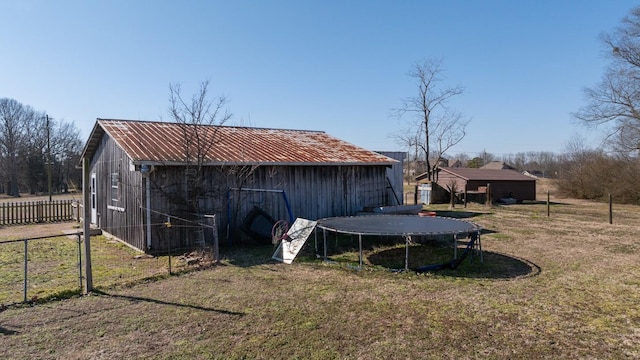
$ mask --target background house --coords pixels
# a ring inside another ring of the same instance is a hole
[[[89,159],[91,223],[133,247],[148,252],[162,252],[172,248],[190,248],[208,239],[212,235],[197,225],[199,221],[208,222],[214,214],[221,239],[231,241],[246,238],[246,233],[239,230],[256,208],[263,210],[270,219],[291,221],[295,216],[314,220],[325,217],[354,215],[365,207],[372,206],[395,205],[394,189],[390,189],[386,170],[398,162],[383,155],[358,147],[319,131],[289,130],[223,126],[199,126],[159,122],[97,119],[81,157]]]
[[[512,170],[487,169],[465,168],[439,168],[435,183],[440,187],[446,190],[453,189],[459,197],[466,193],[472,196],[484,194],[486,197],[487,187],[490,183],[490,190],[491,201],[495,202],[503,198],[513,198],[520,202],[527,200],[536,200],[536,180],[533,178]],[[423,181],[427,176],[425,173],[416,178],[418,182]],[[448,199],[438,199],[441,201],[448,201]]]
[[[517,169],[509,165],[502,161],[491,161],[479,168],[482,169],[505,170],[515,170]]]

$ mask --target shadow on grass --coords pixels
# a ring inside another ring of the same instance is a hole
[[[532,262],[510,255],[487,251],[483,251],[483,262],[480,262],[479,253],[473,252],[455,269],[444,269],[431,271],[440,275],[453,277],[507,279],[535,276],[541,272],[541,268]],[[378,269],[396,270],[405,268],[405,241],[403,237],[393,236],[362,236],[362,250],[368,265]],[[423,266],[435,264],[442,264],[451,261],[454,255],[453,244],[453,237],[449,235],[415,238],[409,248],[409,269],[416,269]],[[359,263],[359,239],[357,235],[334,234],[327,239],[328,259],[333,262],[351,267]],[[274,247],[261,245],[230,248],[223,252],[223,256],[232,266],[249,267],[273,263],[272,256],[274,252]],[[314,239],[309,239],[296,258],[296,262],[317,262],[322,256],[323,241],[315,243]],[[457,240],[458,246],[458,257],[464,252],[467,240]],[[488,229],[483,229],[482,234],[496,233],[496,231]]]
[[[431,212],[435,212],[437,217],[442,217],[462,219],[477,217],[478,216],[490,214],[489,212],[462,211],[450,210],[434,210]]]
[[[230,265],[242,267],[249,267],[266,264],[274,261],[271,258],[276,248],[270,245],[246,245],[242,246],[236,246],[231,248],[221,249],[221,258],[227,261]]]
[[[474,278],[507,279],[535,276],[541,273],[541,268],[537,265],[523,259],[508,255],[483,250],[483,262],[481,262],[478,253],[472,253],[455,269],[444,269],[431,272],[444,276]],[[409,247],[409,269],[415,269],[426,265],[446,263],[453,258],[453,249],[447,246],[429,245],[414,245]],[[368,261],[375,266],[391,269],[404,269],[406,251],[404,247],[382,250],[368,256]],[[458,257],[464,249],[458,248]]]
[[[546,200],[527,200],[519,203],[509,204],[505,203],[501,203],[499,202],[494,205],[498,206],[502,206],[506,207],[524,205],[545,205],[547,204]],[[554,201],[550,201],[549,204],[552,205],[571,205],[568,203],[566,203]]]
[[[100,295],[115,298],[127,300],[134,303],[143,302],[158,304],[191,309],[198,310],[215,312],[223,314],[232,315],[241,317],[245,315],[244,313],[225,310],[188,304],[184,304],[173,302],[157,299],[125,295],[111,294],[103,291],[95,290],[94,292]]]
[[[18,334],[18,331],[14,330],[12,330],[5,328],[1,326],[0,327],[0,335],[13,335]]]

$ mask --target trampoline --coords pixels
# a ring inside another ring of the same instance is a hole
[[[375,236],[400,236],[405,238],[405,270],[409,270],[408,264],[409,254],[409,246],[412,236],[443,235],[453,235],[454,247],[454,259],[457,259],[457,239],[459,235],[465,235],[475,236],[475,241],[471,245],[479,251],[481,263],[483,261],[482,254],[482,248],[480,240],[480,232],[482,228],[478,225],[467,221],[452,218],[438,217],[424,217],[413,215],[386,215],[372,215],[325,218],[317,221],[317,227],[323,230],[324,252],[324,260],[327,261],[327,240],[326,231],[331,231],[346,234],[358,235],[359,249],[359,266],[362,267],[363,260],[362,241],[362,235]]]

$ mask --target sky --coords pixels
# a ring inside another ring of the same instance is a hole
[[[393,136],[406,130],[411,118],[397,119],[391,113],[417,92],[416,80],[408,75],[413,65],[428,59],[440,59],[444,77],[439,85],[443,87],[463,86],[464,92],[448,104],[470,121],[465,139],[449,151],[449,155],[465,153],[471,158],[484,151],[500,156],[532,151],[563,152],[569,142],[579,137],[591,147],[599,147],[604,129],[588,129],[578,123],[572,115],[586,104],[583,89],[595,85],[601,78],[608,61],[599,35],[612,32],[639,2],[620,0],[521,0],[375,1],[356,0],[222,1],[116,0],[102,1],[80,0],[0,0],[0,96],[14,99],[59,120],[75,123],[86,141],[97,118],[169,121],[169,84],[180,84],[183,95],[190,97],[206,79],[212,96],[227,96],[227,110],[234,115],[228,125],[324,131],[353,144],[375,151],[407,151]]]

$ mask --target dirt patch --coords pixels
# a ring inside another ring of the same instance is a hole
[[[74,221],[69,222],[53,223],[48,223],[28,225],[22,225],[0,226],[0,241],[12,240],[44,236],[56,236],[75,231],[80,231],[78,223]]]

